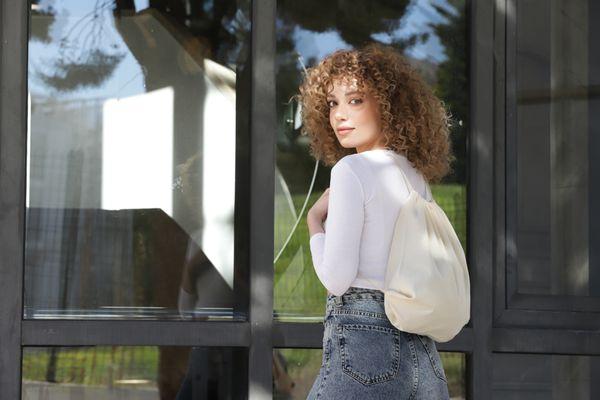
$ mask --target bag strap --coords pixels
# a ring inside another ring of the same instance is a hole
[[[401,173],[401,175],[409,191],[409,195],[412,191],[415,191],[412,185],[408,179],[402,167],[397,161],[398,160],[394,159],[394,162],[398,167]],[[429,186],[427,182],[425,180],[426,197],[427,195],[428,199],[422,196],[417,192],[418,195],[426,201],[431,203],[434,199]]]
[[[428,183],[428,182],[425,182],[426,190],[427,195],[428,193],[428,200],[426,201],[433,202],[434,200],[429,184]]]

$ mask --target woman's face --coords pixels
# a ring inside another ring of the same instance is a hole
[[[360,92],[356,84],[356,78],[349,81],[335,80],[332,89],[329,93],[327,99],[329,107],[329,118],[330,124],[340,144],[345,148],[356,148],[357,153],[376,148],[383,148],[380,117],[376,100],[370,93]]]

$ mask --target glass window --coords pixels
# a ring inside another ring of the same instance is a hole
[[[408,58],[447,106],[456,122],[452,131],[453,150],[456,160],[452,166],[454,170],[440,185],[432,185],[433,194],[452,222],[466,252],[466,139],[468,128],[469,97],[466,10],[465,1],[380,1],[358,2],[341,9],[338,2],[306,1],[302,2],[279,0],[277,12],[277,62],[276,89],[278,125],[276,162],[275,203],[274,307],[276,317],[283,320],[313,322],[323,320],[326,292],[313,270],[306,219],[306,212],[329,185],[330,168],[317,163],[309,154],[307,137],[300,135],[300,123],[297,104],[290,99],[298,92],[304,69],[315,65],[326,55],[338,49],[355,47],[367,41],[377,41],[395,46]]]
[[[179,400],[206,399],[234,399],[243,398],[247,393],[247,350],[239,348],[196,348],[169,346],[161,347],[141,347],[100,346],[96,347],[79,347],[25,348],[23,353],[22,384],[22,400],[69,399],[85,400],[106,399],[175,399]]]
[[[591,267],[599,265],[600,255],[597,249],[600,235],[600,220],[597,206],[600,202],[600,144],[597,133],[600,126],[597,90],[599,80],[600,54],[595,25],[598,16],[598,7],[592,7],[592,1],[554,1],[530,0],[517,2],[515,71],[516,75],[514,148],[508,154],[516,154],[516,165],[509,162],[507,169],[511,181],[516,181],[516,193],[509,189],[506,194],[513,201],[516,246],[509,246],[509,257],[517,263],[516,289],[520,293],[543,295],[600,296],[600,269]]]
[[[597,398],[600,393],[600,389],[594,380],[600,370],[600,364],[597,357],[583,356],[529,354],[498,354],[493,354],[493,379],[492,388],[494,400],[502,400],[506,399],[515,400],[568,399],[577,400],[589,400]]]
[[[234,305],[244,301],[236,298],[240,283],[234,261],[234,216],[236,184],[236,115],[248,113],[249,90],[238,90],[238,77],[249,69],[250,0],[238,0],[182,2],[174,0],[158,1],[34,0],[31,4],[29,47],[28,150],[24,318],[243,318]]]
[[[273,354],[273,375],[274,399],[306,399],[309,392],[319,372],[322,360],[322,349],[276,349]],[[441,357],[448,384],[450,398],[465,398],[465,379],[466,373],[465,354],[459,353],[439,352]]]

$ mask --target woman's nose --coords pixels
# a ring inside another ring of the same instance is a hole
[[[347,118],[345,110],[338,106],[335,111],[334,118],[335,116],[336,120],[344,120]]]

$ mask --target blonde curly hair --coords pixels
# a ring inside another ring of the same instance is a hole
[[[327,96],[333,87],[333,82],[339,80],[356,79],[359,89],[372,94],[377,101],[385,147],[404,155],[424,176],[430,182],[438,182],[451,171],[450,163],[456,159],[452,153],[449,135],[449,126],[451,119],[445,108],[444,103],[438,98],[404,57],[392,47],[375,43],[371,43],[359,49],[349,50],[339,50],[324,58],[317,66],[308,69],[308,73],[300,87],[300,93],[297,97],[302,106],[302,133],[310,138],[310,154],[328,166],[332,166],[344,156],[355,153],[355,149],[346,149],[340,145],[330,124]]]

